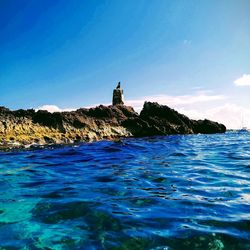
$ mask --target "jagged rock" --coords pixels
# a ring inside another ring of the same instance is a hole
[[[61,112],[50,113],[46,111],[23,110],[11,111],[4,107],[0,107],[0,143],[2,148],[9,146],[33,144],[68,143],[108,139],[113,139],[123,137],[136,137],[160,135],[179,134],[208,133],[222,133],[226,131],[226,127],[221,124],[207,120],[202,120],[194,121],[172,109],[167,106],[160,105],[156,103],[145,102],[143,109],[140,114],[136,113],[133,108],[123,105],[100,106],[88,109],[83,108],[70,112]]]
[[[223,133],[226,131],[226,127],[222,124],[221,124],[207,120],[201,120],[197,121],[189,119],[187,116],[183,115],[172,109],[167,106],[161,105],[157,103],[145,102],[142,110],[139,117],[141,119],[135,125],[135,121],[129,120],[125,122],[125,126],[127,126],[132,129],[135,136],[156,135],[181,134],[206,133]],[[142,130],[142,121],[146,122],[146,126]],[[133,126],[129,125],[134,122]]]
[[[11,112],[8,108],[1,106],[0,107],[0,114],[6,114],[10,112]]]
[[[208,134],[217,133],[224,133],[226,131],[226,127],[222,124],[205,119],[206,120],[203,120],[193,121],[193,132],[196,133]]]

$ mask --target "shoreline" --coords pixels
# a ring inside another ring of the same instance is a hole
[[[139,137],[120,137],[109,139],[105,139],[89,141],[85,141],[66,143],[62,143],[34,144],[29,144],[25,145],[21,144],[12,144],[4,145],[0,144],[0,152],[22,151],[28,150],[51,149],[69,147],[76,148],[74,147],[79,147],[83,145],[95,143],[109,142],[113,142],[118,143],[124,140],[147,140],[157,139],[155,138],[161,139],[166,137],[177,136],[189,136],[210,135],[217,135],[235,132],[239,132],[239,130],[234,131],[228,130],[224,133],[203,134],[197,133],[199,134],[176,134],[162,135],[158,135]]]

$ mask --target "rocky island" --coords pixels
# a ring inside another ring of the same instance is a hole
[[[0,148],[26,147],[30,145],[65,144],[110,139],[115,139],[127,137],[138,137],[175,134],[222,133],[226,132],[226,127],[222,124],[207,120],[193,120],[169,107],[150,102],[145,102],[142,110],[139,115],[132,107],[124,105],[123,91],[119,82],[117,87],[113,92],[113,105],[107,106],[100,105],[94,108],[81,108],[75,111],[65,112],[58,112],[52,113],[42,110],[35,111],[34,109],[12,111],[4,107],[0,107]]]

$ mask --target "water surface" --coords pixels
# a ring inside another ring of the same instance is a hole
[[[229,132],[225,134],[154,137],[139,139],[125,139],[118,142],[110,142],[106,141],[72,146],[5,152],[0,152],[0,249],[100,249],[151,249],[155,250],[180,249],[250,249],[250,133]]]

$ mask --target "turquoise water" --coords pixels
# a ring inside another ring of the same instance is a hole
[[[174,249],[250,249],[250,133],[229,132],[225,134],[154,137],[139,139],[126,139],[116,142],[105,141],[72,146],[5,152],[0,152],[0,249],[137,249],[169,250]]]

